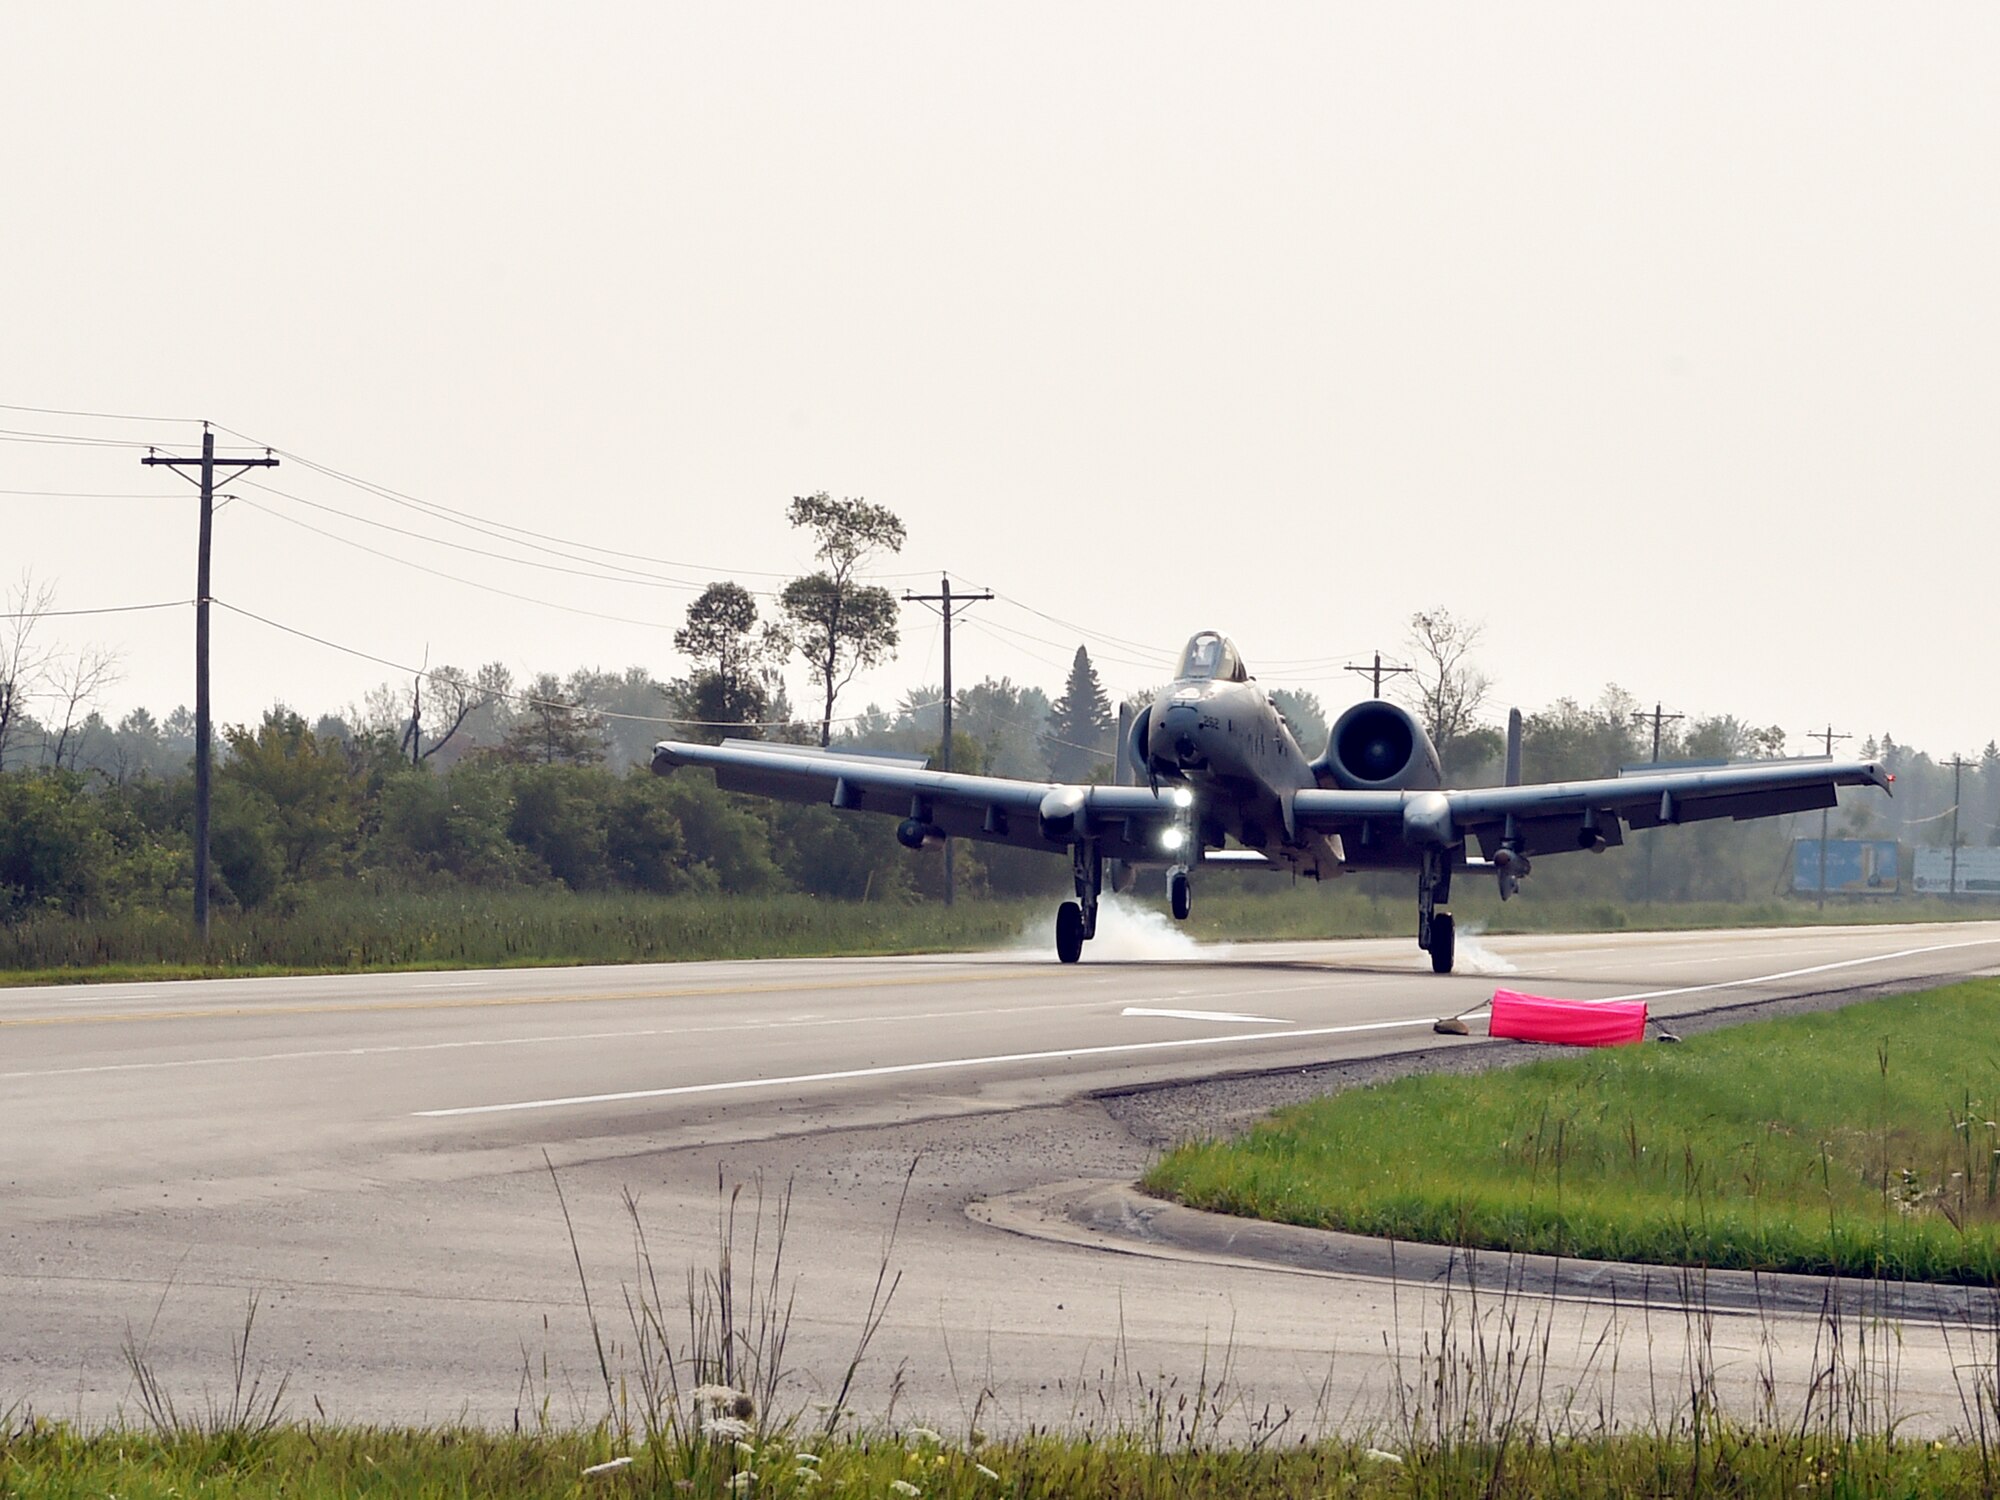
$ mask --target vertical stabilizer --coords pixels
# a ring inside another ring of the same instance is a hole
[[[1517,786],[1522,784],[1522,763],[1521,759],[1523,722],[1521,712],[1518,708],[1510,710],[1508,719],[1505,754],[1505,786]]]

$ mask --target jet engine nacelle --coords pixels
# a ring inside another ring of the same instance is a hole
[[[1142,778],[1151,774],[1150,747],[1150,731],[1153,712],[1150,706],[1134,713],[1128,734],[1127,747],[1127,763],[1135,775]]]
[[[1311,767],[1320,780],[1346,790],[1431,790],[1441,787],[1443,780],[1441,762],[1424,729],[1411,714],[1396,705],[1377,700],[1357,704],[1341,715],[1330,732],[1327,752]]]

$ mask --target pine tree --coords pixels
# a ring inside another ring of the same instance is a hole
[[[1085,648],[1079,645],[1062,697],[1051,707],[1042,739],[1043,753],[1052,778],[1066,783],[1087,780],[1111,763],[1113,715],[1108,699]]]

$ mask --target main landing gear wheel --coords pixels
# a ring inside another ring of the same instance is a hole
[[[1063,964],[1074,964],[1080,960],[1084,941],[1084,925],[1081,907],[1077,902],[1069,901],[1059,905],[1056,920],[1056,943],[1058,958]]]
[[[1169,891],[1172,916],[1178,921],[1185,921],[1190,917],[1192,900],[1191,883],[1186,871],[1176,870],[1169,875]]]
[[[1434,973],[1442,975],[1452,972],[1455,953],[1455,926],[1453,917],[1449,914],[1440,913],[1433,916],[1431,923],[1431,942],[1429,952]]]

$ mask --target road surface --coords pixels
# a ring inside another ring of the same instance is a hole
[[[760,1192],[767,1263],[779,1197],[791,1192],[781,1285],[797,1291],[784,1392],[794,1406],[825,1396],[846,1368],[906,1177],[910,1187],[891,1261],[901,1278],[852,1403],[862,1414],[988,1426],[1115,1421],[1231,1362],[1223,1402],[1239,1425],[1266,1405],[1355,1422],[1390,1409],[1396,1377],[1384,1341],[1413,1353],[1446,1319],[1439,1293],[1421,1280],[1313,1274],[1200,1251],[1102,1243],[1064,1229],[1050,1186],[1126,1183],[1173,1134],[1231,1126],[1276,1100],[1323,1085],[1325,1065],[1441,1049],[1518,1048],[1432,1034],[1433,1018],[1478,1005],[1500,983],[1579,998],[1646,995],[1656,1017],[1905,987],[2000,969],[2000,924],[1461,940],[1460,974],[1439,980],[1406,940],[1198,948],[1121,914],[1079,967],[1029,953],[130,984],[0,990],[0,1405],[95,1419],[136,1410],[123,1346],[131,1339],[184,1402],[228,1387],[229,1344],[253,1292],[260,1300],[250,1362],[290,1379],[290,1408],[377,1421],[592,1419],[606,1403],[563,1205],[614,1366],[635,1360],[625,1298],[636,1281],[632,1196],[675,1327],[689,1265],[714,1267],[719,1183],[741,1184],[739,1270]],[[1632,1372],[1649,1358],[1669,1385],[1684,1351],[1632,1315],[1564,1297],[1531,1308],[1556,1329],[1553,1377],[1590,1386],[1607,1317],[1628,1351],[1613,1402],[1636,1419],[1649,1400]],[[1750,1390],[1764,1348],[1780,1381],[1804,1387],[1814,1366],[1809,1319],[1719,1317],[1713,1352],[1725,1387]],[[1906,1329],[1897,1373],[1899,1412],[1921,1428],[1953,1420],[1956,1396],[1941,1335]]]

